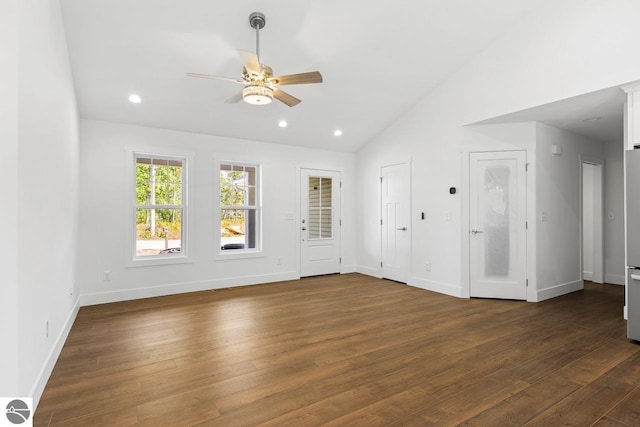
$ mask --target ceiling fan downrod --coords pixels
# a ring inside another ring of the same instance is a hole
[[[259,61],[260,55],[259,31],[259,30],[263,28],[266,24],[266,19],[264,14],[260,12],[254,12],[250,14],[249,19],[250,26],[256,30],[256,55]]]

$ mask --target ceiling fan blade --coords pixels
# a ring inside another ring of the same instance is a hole
[[[276,85],[286,85],[301,84],[322,83],[323,79],[321,73],[318,71],[314,71],[312,72],[301,73],[279,76],[275,76],[268,79],[271,84]]]
[[[239,55],[244,66],[249,73],[259,75],[261,70],[260,64],[258,58],[258,57],[255,53],[251,52],[245,50],[237,49]]]
[[[244,80],[225,77],[216,76],[204,74],[187,72],[186,75],[190,77],[205,78],[207,79],[222,80],[238,83],[246,84]]]
[[[282,102],[290,107],[292,107],[300,103],[302,101],[301,100],[283,91],[276,88],[273,90],[273,94],[275,98]]]
[[[227,100],[226,99],[225,104],[230,104],[237,103],[243,99],[243,91],[241,90],[233,96]]]

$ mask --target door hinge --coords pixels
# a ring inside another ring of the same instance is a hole
[[[340,258],[339,256],[339,262],[341,265],[342,260],[341,256]]]
[[[339,221],[339,226],[343,225],[342,224],[341,218]]]
[[[530,286],[529,285],[529,282],[527,278],[526,280],[526,287]]]
[[[525,172],[528,172],[530,163],[525,163]]]
[[[525,229],[528,229],[528,221],[526,221],[525,224]]]
[[[381,269],[383,267],[383,263],[381,260],[380,265]]]
[[[381,184],[383,181],[383,177],[379,177],[380,181]]]
[[[380,221],[380,225],[383,225],[383,221],[382,218]]]

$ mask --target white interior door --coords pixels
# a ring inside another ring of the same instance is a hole
[[[307,169],[301,169],[301,176],[301,272],[301,277],[336,273],[340,272],[340,173],[335,171],[326,171]]]
[[[604,283],[604,270],[603,215],[603,164],[587,162],[582,162],[582,183],[583,187],[582,202],[582,222],[583,228],[582,232],[583,272],[583,279],[592,281],[596,283]]]
[[[407,272],[410,253],[410,174],[409,163],[381,167],[381,240],[382,246],[381,261],[382,277],[405,283],[407,282]]]
[[[470,153],[470,225],[469,229],[470,249],[470,296],[478,297],[526,300],[526,153],[522,151]]]

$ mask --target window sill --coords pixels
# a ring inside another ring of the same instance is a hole
[[[149,259],[143,258],[137,258],[126,262],[126,267],[139,267],[158,266],[167,265],[182,264],[195,263],[190,257],[184,256],[169,256],[157,257],[157,256]]]
[[[215,254],[214,258],[216,261],[223,260],[235,259],[256,258],[263,258],[267,256],[260,250],[224,250],[226,251],[219,252]]]

